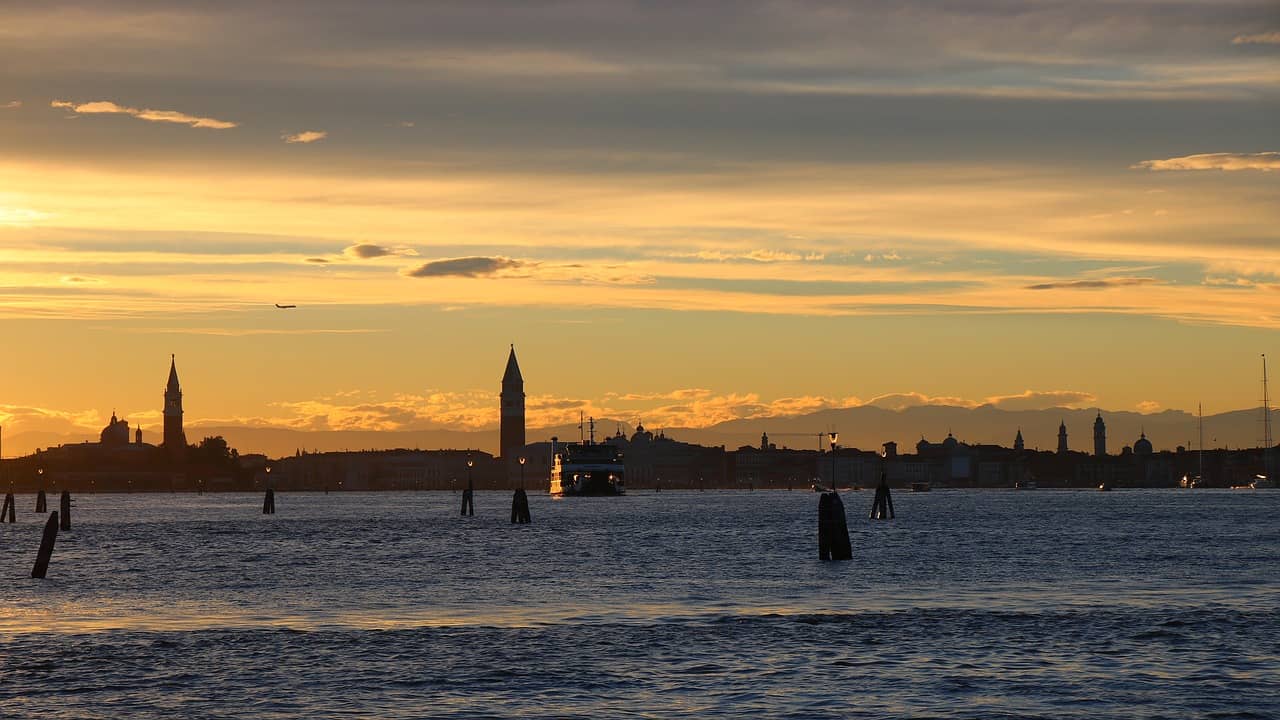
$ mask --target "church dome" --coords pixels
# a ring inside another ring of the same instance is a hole
[[[129,426],[127,421],[119,420],[113,411],[109,424],[101,431],[100,438],[100,443],[104,445],[125,445],[129,444],[130,438]]]
[[[1145,432],[1143,432],[1139,440],[1134,443],[1133,448],[1134,454],[1143,455],[1149,455],[1153,453],[1153,448],[1152,444],[1145,436]]]

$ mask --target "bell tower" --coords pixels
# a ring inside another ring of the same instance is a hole
[[[1099,411],[1096,418],[1093,431],[1094,437],[1094,452],[1095,456],[1102,457],[1106,455],[1106,430],[1104,422]]]
[[[185,449],[187,445],[183,425],[182,394],[176,369],[176,357],[171,355],[171,366],[164,395],[163,424],[163,446],[175,457]]]
[[[1068,441],[1068,433],[1065,425],[1065,421],[1061,421],[1058,435],[1057,454],[1066,454],[1069,452]]]
[[[512,345],[501,384],[500,403],[501,410],[500,421],[500,452],[502,457],[509,459],[519,455],[523,450],[525,443],[525,400],[524,383],[515,353]]]

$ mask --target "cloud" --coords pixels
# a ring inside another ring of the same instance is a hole
[[[1162,406],[1160,402],[1150,400],[1145,400],[1137,403],[1136,406],[1139,411],[1145,414],[1149,414],[1157,412],[1161,409]]]
[[[321,264],[328,264],[332,262],[330,259],[321,257],[309,257],[304,260],[308,263]]]
[[[309,130],[291,134],[285,132],[281,137],[286,143],[293,144],[307,144],[319,141],[325,139],[328,135],[327,131],[319,131]]]
[[[1058,407],[1067,407],[1090,406],[1096,403],[1097,398],[1093,393],[1077,391],[1062,390],[1042,391],[1027,390],[1019,394],[987,397],[984,403],[1003,410],[1037,410]]]
[[[712,261],[745,261],[761,263],[796,262],[813,262],[822,261],[826,256],[821,252],[803,252],[782,250],[756,249],[756,250],[732,252],[719,250],[706,250],[694,252],[673,253],[671,257],[680,258],[693,258]]]
[[[982,403],[957,397],[943,396],[935,397],[916,392],[908,392],[906,393],[891,393],[878,396],[865,403],[865,405],[893,410],[901,410],[911,407],[927,405],[938,405],[971,408],[981,405]]]
[[[1130,278],[1120,278],[1093,280],[1081,280],[1053,282],[1030,285],[1025,289],[1036,290],[1069,289],[1100,289],[1146,285],[1160,283],[1158,279],[1147,277],[1134,277]]]
[[[69,109],[78,114],[122,114],[153,122],[163,122],[188,125],[195,128],[228,129],[237,127],[239,123],[211,118],[194,116],[177,111],[148,109],[141,109],[125,106],[109,101],[96,101],[78,104],[67,101],[53,100],[49,106],[56,108]]]
[[[416,252],[408,248],[395,248],[366,243],[360,243],[344,248],[343,253],[349,257],[359,259],[369,259],[392,256],[416,255]]]
[[[1264,44],[1280,44],[1280,31],[1273,31],[1247,35],[1238,35],[1231,40],[1233,45]]]
[[[877,261],[893,262],[902,260],[902,257],[895,251],[890,251],[892,252],[879,254],[869,253],[864,256],[864,261],[869,263]]]
[[[13,109],[18,108],[22,106],[22,101],[18,100],[14,100],[0,105],[0,109]]]
[[[71,411],[15,405],[0,405],[0,423],[9,433],[30,432],[40,432],[70,434],[84,433],[87,437],[96,434],[104,422],[99,412],[95,410],[85,410]]]
[[[1146,169],[1154,171],[1211,170],[1233,171],[1244,170],[1258,170],[1263,171],[1280,170],[1280,152],[1269,151],[1256,153],[1215,153],[1199,154],[1155,160],[1145,160],[1131,166],[1132,169]]]
[[[409,268],[402,271],[403,276],[417,278],[453,276],[462,277],[474,277],[491,276],[505,270],[514,270],[525,266],[525,262],[503,257],[462,257],[428,262],[415,268]]]

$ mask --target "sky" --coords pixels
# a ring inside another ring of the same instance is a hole
[[[157,433],[170,355],[177,355],[188,426],[235,424],[313,429],[496,428],[496,394],[510,343],[515,345],[525,377],[531,427],[577,420],[578,412],[676,427],[871,403],[1072,407],[1219,412],[1258,405],[1261,353],[1280,353],[1280,5],[1270,1],[686,2],[24,2],[0,4],[0,422],[7,432],[96,432],[113,411]]]

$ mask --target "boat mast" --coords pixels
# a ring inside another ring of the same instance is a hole
[[[1268,477],[1272,476],[1270,464],[1273,442],[1271,428],[1268,385],[1265,352],[1262,356],[1263,424],[1263,440],[1264,444],[1263,453],[1264,472]]]
[[[1198,474],[1198,479],[1201,484],[1204,484],[1203,467],[1203,414],[1202,403],[1198,403],[1198,415],[1199,419],[1198,428],[1199,433]]]

